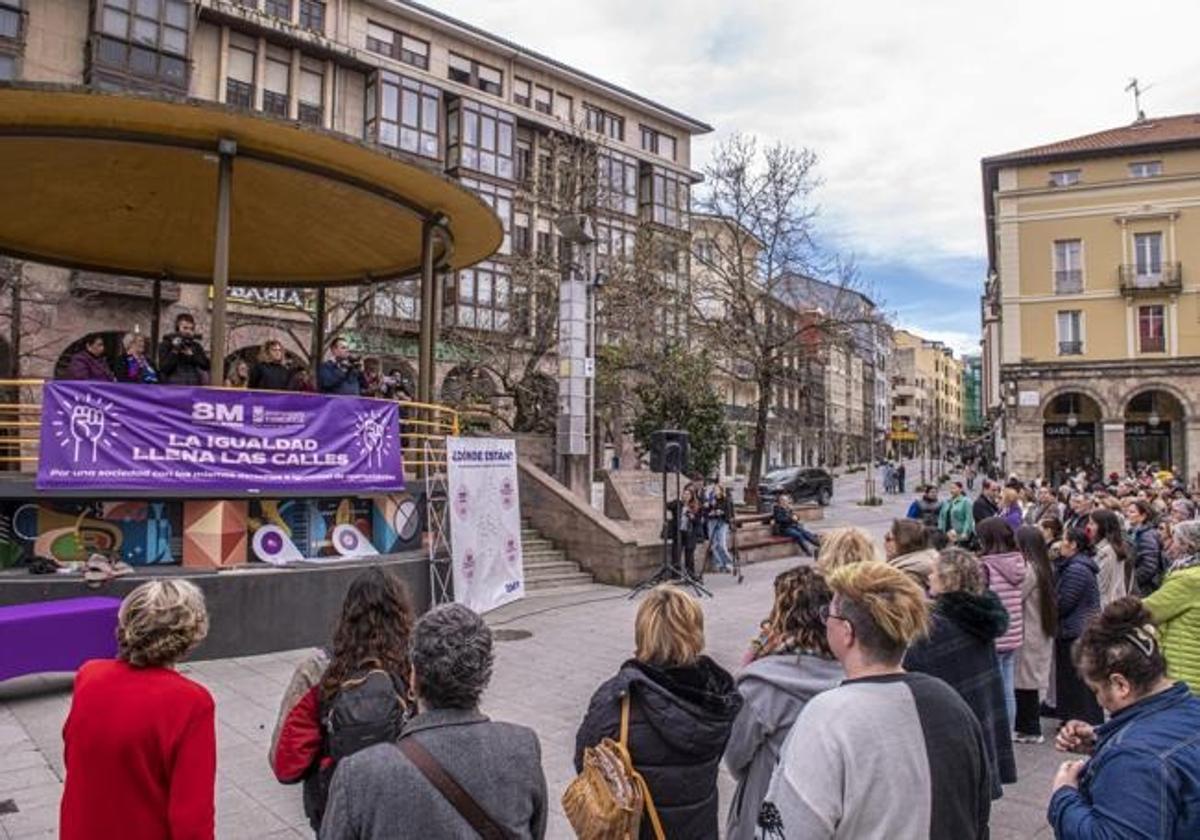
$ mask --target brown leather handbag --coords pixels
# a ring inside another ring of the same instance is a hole
[[[584,749],[583,770],[568,786],[562,797],[563,809],[578,838],[582,840],[638,840],[643,811],[649,815],[656,839],[666,839],[648,787],[643,777],[634,767],[628,747],[628,728],[630,709],[630,695],[627,691],[622,700],[619,742],[606,737],[598,745]]]

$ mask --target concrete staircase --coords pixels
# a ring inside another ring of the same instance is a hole
[[[528,520],[523,520],[521,535],[526,592],[543,592],[593,584],[594,580],[592,575],[581,570],[578,564],[568,560],[566,554],[550,540],[545,538]]]

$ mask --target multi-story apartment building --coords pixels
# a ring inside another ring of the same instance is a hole
[[[888,368],[891,355],[890,328],[875,304],[867,295],[849,286],[805,276],[796,276],[786,285],[788,303],[797,309],[811,312],[823,350],[821,357],[826,363],[822,373],[826,397],[825,418],[821,435],[821,461],[834,466],[867,460],[873,448],[879,453],[884,443],[890,412],[890,379]]]
[[[653,280],[682,286],[687,274],[689,189],[699,177],[691,171],[691,138],[711,127],[652,100],[427,7],[404,0],[0,0],[0,79],[87,85],[99,90],[127,90],[199,98],[342,134],[452,176],[479,194],[502,219],[504,243],[494,258],[442,278],[442,324],[463,334],[496,335],[496,346],[519,346],[530,334],[539,300],[530,290],[530,272],[558,273],[561,242],[554,222],[564,212],[587,212],[594,220],[598,263],[627,259],[647,240],[653,241]],[[110,331],[112,343],[135,326],[148,331],[150,285],[24,264],[25,287],[38,289],[46,304],[35,320],[43,355],[20,358],[22,375],[51,376],[56,360],[88,331]],[[414,380],[420,303],[415,280],[388,283],[364,301],[363,290],[351,290],[339,299],[345,316],[331,315],[331,325],[383,368]],[[303,294],[234,289],[228,356],[251,352],[267,337],[279,337],[298,362],[308,351],[313,313]],[[501,392],[502,383],[460,349],[451,336],[438,349],[437,391],[444,397],[467,390],[484,395]],[[207,322],[208,290],[164,284],[165,321],[184,310]],[[554,411],[553,351],[545,363],[546,411]]]
[[[802,464],[813,465],[819,461],[824,421],[824,365],[819,334],[810,311],[795,308],[771,294],[757,271],[762,244],[747,230],[739,229],[731,219],[693,213],[692,295],[697,317],[704,325],[691,340],[714,357],[713,382],[725,402],[725,413],[734,433],[720,470],[725,477],[749,475],[760,390],[754,364],[766,361],[748,350],[751,341],[734,342],[739,326],[730,322],[730,311],[744,314],[747,307],[737,302],[743,284],[761,313],[755,325],[742,325],[751,335],[768,330],[779,350],[775,355],[776,374],[768,405],[764,469]]]
[[[1133,124],[982,160],[989,270],[984,299],[984,389],[1007,470],[1026,476],[1061,477],[1067,470],[1089,465],[1108,473],[1151,462],[1194,477],[1200,463],[1200,282],[1200,116],[1137,119]]]
[[[906,330],[896,330],[895,335],[895,371],[893,386],[891,430],[892,452],[897,455],[910,455],[926,451],[935,456],[943,456],[957,449],[963,438],[962,411],[962,364],[954,357],[952,349],[941,342],[927,339]]]

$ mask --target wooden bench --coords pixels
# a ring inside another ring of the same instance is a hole
[[[777,535],[773,532],[773,514],[746,511],[735,515],[732,528],[732,547],[737,551],[740,562],[745,565],[796,556],[802,552],[791,538]],[[823,509],[814,502],[792,506],[793,514],[798,521],[805,522],[823,518]]]
[[[116,637],[117,615],[121,600],[116,598],[95,596],[29,603],[0,607],[0,681],[32,673],[74,671],[87,660],[114,657],[117,649]]]

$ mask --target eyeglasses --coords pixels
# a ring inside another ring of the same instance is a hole
[[[853,626],[849,619],[842,615],[831,612],[830,607],[828,606],[821,606],[818,613],[821,623],[827,625],[830,619],[836,619],[847,622]]]

